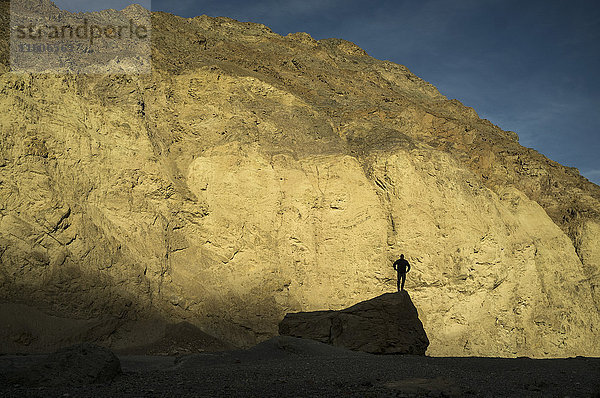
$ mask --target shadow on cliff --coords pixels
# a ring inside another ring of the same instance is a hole
[[[139,319],[127,319],[108,314],[86,319],[69,317],[65,313],[48,312],[30,305],[19,303],[0,303],[0,354],[21,354],[48,353],[67,346],[84,342],[92,342],[108,348],[121,355],[175,355],[215,351],[231,350],[235,347],[203,331],[189,322],[169,320],[156,314],[152,315],[146,314],[147,318]]]
[[[425,355],[429,342],[421,321],[418,316],[418,312],[406,290],[395,293],[387,293],[338,311],[323,311],[288,313],[279,325],[279,334],[284,335],[310,339],[340,347],[377,354],[406,354]]]
[[[1,64],[7,67],[9,66],[9,61],[10,55],[9,51],[10,35],[10,1],[2,0],[4,1],[0,1],[0,64]]]
[[[0,297],[0,354],[23,354],[46,353],[81,342],[92,342],[111,349],[119,354],[157,355],[170,355],[235,349],[233,345],[203,331],[198,327],[185,321],[181,322],[179,317],[163,313],[146,298],[142,298],[138,291],[132,291],[114,282],[110,276],[99,272],[87,274],[74,266],[67,274],[56,273],[48,276],[45,281],[46,293],[36,285],[10,283],[1,285],[4,290]]]

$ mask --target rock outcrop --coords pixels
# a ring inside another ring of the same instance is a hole
[[[418,307],[430,342],[429,355],[536,356],[600,355],[600,209],[600,189],[574,171],[519,145],[516,135],[479,118],[474,110],[446,97],[401,65],[372,58],[352,43],[336,39],[315,40],[303,33],[280,36],[263,25],[203,16],[189,19],[153,12],[152,52],[153,68],[151,75],[118,75],[12,74],[1,64],[0,70],[0,301],[29,307],[80,326],[101,319],[117,320],[118,325],[158,318],[174,323],[188,321],[204,332],[243,348],[277,335],[277,323],[289,312],[340,309],[395,289],[395,275],[390,262],[403,252],[413,267],[406,285]],[[13,342],[23,347],[43,330],[30,330]],[[119,344],[114,333],[103,342],[111,347]]]
[[[292,313],[288,313],[279,325],[279,334],[316,340],[320,342],[355,350],[378,354],[404,354],[425,355],[429,342],[415,307],[406,291],[394,293],[388,293],[360,303],[339,311],[323,311]]]

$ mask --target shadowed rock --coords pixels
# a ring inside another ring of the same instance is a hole
[[[204,332],[188,322],[181,322],[174,324],[165,324],[164,321],[157,320],[142,322],[132,323],[129,331],[123,331],[123,335],[127,337],[122,339],[120,348],[114,347],[115,352],[121,355],[177,355],[216,351],[230,350],[235,347],[214,337]],[[140,336],[143,332],[149,333],[143,329],[144,324],[157,329],[152,331],[156,334],[149,339]],[[145,344],[134,345],[135,341],[145,341]],[[131,338],[133,342],[128,341]]]
[[[311,339],[349,349],[379,354],[409,354],[424,355],[429,343],[427,336],[418,317],[418,313],[407,292],[402,291],[397,293],[387,293],[369,300],[361,302],[350,307],[339,311],[324,311],[288,313],[279,325],[279,334]]]
[[[343,347],[336,347],[309,339],[286,336],[275,336],[248,349],[214,352],[206,352],[179,356],[175,361],[177,368],[188,369],[202,366],[233,365],[240,363],[257,365],[262,362],[277,361],[283,361],[290,364],[297,360],[309,360],[320,359],[337,360],[351,358],[360,360],[370,356],[366,353],[349,350]]]
[[[20,369],[16,368],[6,372],[3,382],[10,384],[19,384],[32,387],[36,385],[47,386],[81,385],[110,382],[122,373],[120,362],[116,355],[108,349],[89,343],[83,343],[61,349],[49,355],[42,361]]]
[[[233,349],[233,346],[208,334],[189,322],[173,323],[161,318],[144,319],[129,321],[109,316],[87,319],[76,319],[51,315],[28,305],[13,303],[0,303],[0,354],[37,354],[57,351],[58,349],[85,342],[93,343],[110,349],[120,355],[172,355]]]

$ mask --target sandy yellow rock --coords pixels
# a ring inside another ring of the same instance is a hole
[[[430,355],[539,356],[598,355],[600,188],[571,170],[519,145],[515,134],[498,128],[455,100],[450,101],[403,66],[372,58],[349,42],[331,39],[317,41],[302,33],[282,38],[264,26],[204,16],[187,20],[158,12],[154,16],[152,75],[20,75],[2,72],[0,81],[0,299],[8,303],[21,303],[53,316],[82,321],[106,316],[118,323],[155,318],[190,322],[205,332],[239,346],[248,346],[277,334],[277,325],[287,312],[339,309],[396,289],[392,261],[403,252],[414,267],[406,283],[430,340]]]

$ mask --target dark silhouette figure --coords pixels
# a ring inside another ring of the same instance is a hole
[[[398,275],[397,280],[397,285],[398,291],[404,290],[404,286],[406,278],[406,273],[410,271],[410,266],[409,262],[405,259],[403,254],[401,254],[400,259],[396,260],[393,264],[394,269],[396,270]]]

